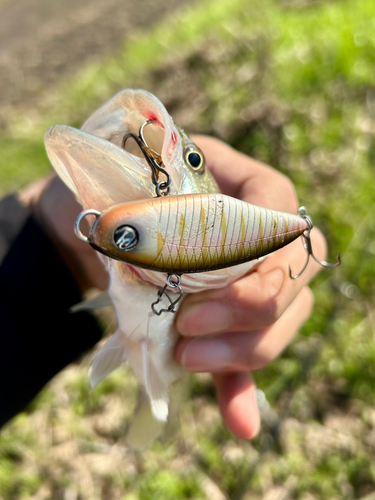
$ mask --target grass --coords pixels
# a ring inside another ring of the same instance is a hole
[[[145,454],[135,454],[127,448],[123,438],[135,404],[136,384],[133,378],[116,372],[94,391],[87,390],[86,377],[89,356],[80,367],[72,366],[59,375],[37,399],[27,413],[20,415],[4,429],[0,438],[0,496],[6,500],[25,498],[111,498],[115,499],[178,498],[242,499],[287,498],[306,500],[358,499],[375,491],[375,346],[374,341],[375,131],[375,5],[372,1],[298,2],[265,1],[237,2],[221,1],[199,3],[171,22],[160,23],[151,33],[137,35],[107,62],[83,68],[74,78],[53,89],[34,112],[12,116],[0,144],[0,181],[3,192],[43,175],[49,168],[42,146],[43,130],[55,123],[78,125],[99,105],[123,87],[145,87],[161,99],[178,124],[191,131],[210,133],[227,141],[240,150],[274,166],[293,179],[299,196],[328,240],[331,261],[340,248],[344,265],[335,271],[323,271],[312,285],[315,296],[315,312],[282,357],[255,376],[277,414],[270,425],[264,424],[260,436],[251,443],[235,438],[223,426],[214,400],[211,382],[207,377],[196,377],[189,382],[190,397],[179,410],[179,429],[164,443],[155,443]]]

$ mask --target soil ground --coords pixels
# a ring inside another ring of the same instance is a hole
[[[146,1],[125,0],[66,0],[62,2],[47,0],[0,0],[0,113],[6,110],[12,111],[13,107],[34,106],[42,94],[61,78],[73,73],[82,65],[96,58],[106,57],[121,46],[129,35],[140,29],[146,29],[150,25],[179,7],[193,1],[171,0]]]

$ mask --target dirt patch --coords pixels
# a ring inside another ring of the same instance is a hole
[[[0,5],[0,113],[7,111],[11,112],[14,107],[33,106],[40,96],[62,77],[74,73],[84,64],[96,59],[108,56],[121,46],[128,36],[138,29],[144,29],[180,7],[193,1],[172,0],[144,1],[129,0],[125,3],[121,0],[65,0],[61,2],[52,2],[48,0],[9,0]]]

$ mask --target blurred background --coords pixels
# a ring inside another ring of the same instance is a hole
[[[60,123],[79,127],[93,111],[122,88],[145,88],[158,96],[178,124],[190,132],[210,133],[288,175],[296,185],[298,196],[328,240],[331,262],[340,248],[343,264],[339,269],[322,271],[312,284],[315,295],[315,311],[283,356],[255,375],[257,384],[267,397],[261,434],[252,442],[238,439],[223,427],[209,376],[188,377],[186,395],[178,409],[174,430],[141,454],[128,450],[124,436],[136,402],[137,382],[125,369],[116,371],[94,390],[88,388],[87,371],[93,352],[55,378],[24,413],[15,418],[0,434],[0,498],[6,500],[162,499],[258,500],[375,499],[375,186],[375,3],[371,0],[203,0],[199,2],[174,0],[138,2],[127,0],[85,0],[80,2],[48,0],[0,0],[0,189],[2,195],[25,185],[50,171],[43,144],[44,131],[51,125]]]

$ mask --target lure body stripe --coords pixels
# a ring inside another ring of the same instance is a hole
[[[133,265],[153,270],[176,274],[200,272],[218,269],[235,265],[261,257],[288,244],[309,229],[307,222],[300,216],[265,209],[222,194],[190,194],[192,195],[169,196],[115,206],[103,212],[91,227],[89,241],[92,246],[106,255]],[[113,236],[115,230],[124,225],[135,229],[138,235],[138,242],[135,247],[125,251],[116,247]]]

